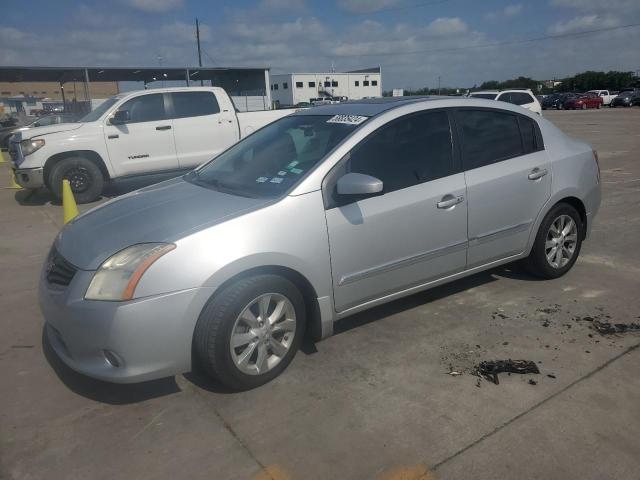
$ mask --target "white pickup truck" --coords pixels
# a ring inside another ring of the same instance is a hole
[[[616,96],[615,94],[610,94],[612,93],[608,90],[591,90],[586,93],[592,93],[602,98],[603,100],[603,105],[606,106],[610,106],[610,105],[612,101]]]
[[[12,135],[9,150],[16,179],[21,186],[31,189],[46,186],[56,197],[61,198],[62,180],[69,179],[77,203],[91,202],[100,196],[106,183],[119,178],[144,174],[191,169],[209,160],[252,132],[294,111],[293,109],[252,112],[237,112],[229,96],[223,89],[215,87],[186,87],[146,90],[119,94],[107,100],[76,123],[61,124],[35,128]]]

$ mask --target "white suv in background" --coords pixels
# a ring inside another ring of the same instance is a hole
[[[539,102],[530,89],[511,89],[513,90],[489,91],[483,91],[473,92],[468,95],[471,97],[503,101],[517,105],[541,115],[542,109]]]

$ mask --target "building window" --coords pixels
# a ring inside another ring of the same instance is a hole
[[[330,81],[325,81],[324,83],[324,87],[330,87],[331,83]]]
[[[47,94],[47,92],[45,91],[41,91],[41,94]]]
[[[270,90],[273,90],[273,85],[270,85]]]
[[[4,95],[9,95],[12,93],[8,91],[2,91],[1,94]]]
[[[315,88],[316,86],[316,85],[315,81],[311,81],[307,83],[310,88]]]
[[[287,82],[283,82],[283,89],[288,89],[288,84]]]
[[[303,88],[303,82],[296,82],[296,88]]]
[[[368,80],[364,80],[363,82],[363,86],[369,86],[369,82]]]
[[[331,85],[333,87],[338,87],[338,81],[332,80]]]
[[[53,92],[54,94],[58,94],[61,92],[58,90],[54,90]]]
[[[278,90],[278,85],[277,83],[273,85],[273,89],[276,90]]]
[[[20,91],[19,94],[23,95],[26,93],[24,91]]]
[[[377,80],[372,80],[371,83],[372,86],[377,86],[378,84]]]
[[[357,79],[355,82],[355,86],[358,87],[359,87],[359,82]]]

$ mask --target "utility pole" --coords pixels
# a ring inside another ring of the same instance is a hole
[[[199,27],[199,22],[197,18],[196,19],[196,37],[197,41],[198,59],[199,67],[202,67],[201,52],[200,38]],[[203,86],[203,81],[202,79],[200,80],[201,86]],[[200,71],[200,75],[202,75]]]
[[[438,94],[440,97],[441,93],[441,78],[442,77],[438,76]]]

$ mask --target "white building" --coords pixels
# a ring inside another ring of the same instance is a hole
[[[270,87],[272,100],[278,102],[281,106],[288,105],[294,105],[301,102],[310,102],[314,99],[326,99],[344,97],[350,100],[355,100],[370,97],[382,97],[381,69],[377,67],[368,69],[346,72],[314,73],[295,73],[271,75]]]

